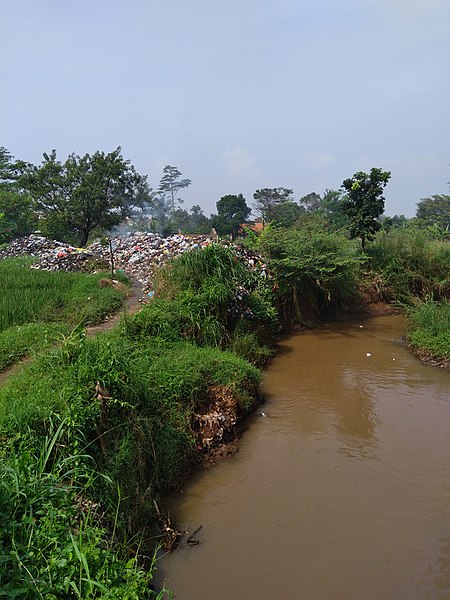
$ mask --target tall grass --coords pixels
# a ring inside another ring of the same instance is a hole
[[[102,523],[103,519],[96,504],[89,500],[89,489],[97,475],[86,467],[86,457],[79,454],[71,455],[64,452],[64,421],[57,427],[51,427],[40,448],[22,444],[16,450],[12,449],[7,460],[0,465],[0,596],[25,600],[31,598],[62,599],[85,599],[104,598],[133,600],[158,597],[149,587],[155,565],[154,558],[147,572],[142,567],[143,561],[138,555],[127,557],[125,547],[119,548]]]
[[[356,245],[340,233],[327,230],[321,221],[312,220],[304,223],[299,222],[295,228],[271,230],[261,243],[261,249],[267,257],[269,266],[275,272],[278,285],[278,299],[285,322],[289,325],[295,323],[307,324],[316,321],[319,315],[325,308],[345,306],[356,297],[359,284],[362,258]]]
[[[14,326],[0,332],[0,371],[15,363],[23,357],[44,349],[49,347],[61,340],[63,336],[69,334],[69,326],[63,323],[26,323],[28,324]]]
[[[413,228],[407,229],[392,229],[387,233],[383,232],[378,234],[375,241],[366,251],[370,260],[369,264],[373,271],[381,274],[381,292],[385,299],[398,301],[408,304],[412,304],[414,296],[424,298],[431,295],[438,297],[446,296],[450,288],[450,276],[449,272],[450,258],[450,243],[443,241],[432,240],[426,231]]]
[[[422,302],[417,302],[407,312],[409,323],[409,337],[411,346],[417,351],[427,353],[429,357],[433,358],[440,361],[450,361],[450,302],[444,300],[436,302],[429,299]]]
[[[31,259],[9,259],[0,261],[0,371],[22,358],[45,348],[56,342],[78,324],[92,324],[100,322],[108,315],[118,310],[123,302],[124,292],[110,287],[99,287],[99,281],[104,276],[78,273],[50,272],[30,269]]]
[[[99,281],[104,275],[89,275],[80,273],[50,272],[30,268],[30,261],[26,259],[8,259],[0,261],[0,331],[16,325],[34,322],[48,322],[63,321],[74,325],[80,322],[88,324],[97,322],[120,307],[123,297],[123,293],[111,287],[99,287]]]

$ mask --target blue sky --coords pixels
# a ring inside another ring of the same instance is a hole
[[[448,0],[165,0],[75,0],[0,0],[0,47],[2,58],[0,106],[0,144],[17,157],[37,164],[54,147],[62,160],[71,152],[79,154],[122,147],[122,152],[156,189],[165,163],[177,166],[193,183],[183,194],[186,208],[199,203],[208,215],[223,194],[243,193],[250,205],[256,188],[283,186],[293,188],[296,200],[307,193],[339,188],[344,179],[374,166],[393,172],[386,190],[386,213],[413,216],[421,197],[449,192],[450,168],[450,5]]]

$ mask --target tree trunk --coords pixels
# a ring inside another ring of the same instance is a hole
[[[81,232],[80,241],[80,247],[83,248],[85,247],[88,241],[90,231],[83,231]]]

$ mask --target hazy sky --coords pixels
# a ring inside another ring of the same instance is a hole
[[[224,194],[243,193],[250,205],[256,188],[283,186],[293,188],[296,200],[307,193],[339,188],[344,179],[374,166],[393,172],[385,192],[387,214],[415,215],[416,203],[424,196],[449,192],[450,164],[450,0],[5,0],[0,0],[0,49],[2,57],[0,107],[0,142],[17,158],[40,164],[43,153],[55,148],[62,161],[72,152],[110,151],[120,145],[124,154],[156,189],[165,163],[177,166],[193,183],[183,194],[186,208],[199,203],[207,214],[216,210],[215,203]]]

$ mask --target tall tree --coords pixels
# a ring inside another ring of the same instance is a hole
[[[318,213],[327,218],[333,229],[333,230],[346,229],[350,229],[350,221],[348,215],[344,212],[342,204],[343,204],[343,190],[336,190],[326,189],[321,200],[320,205],[318,209]]]
[[[87,244],[90,233],[97,228],[109,229],[120,222],[122,218],[131,213],[133,206],[142,200],[138,193],[146,183],[146,178],[139,175],[126,159],[122,158],[120,147],[110,153],[98,152],[92,155],[86,154],[82,158],[72,153],[64,163],[57,160],[55,149],[50,155],[45,154],[42,166],[22,165],[22,173],[19,179],[19,184],[26,189],[37,203],[38,209],[47,225],[61,236],[77,235],[80,246]]]
[[[438,194],[425,198],[421,199],[417,206],[416,216],[420,219],[422,223],[428,226],[433,226],[436,224],[445,231],[447,227],[450,231],[450,196],[442,194]]]
[[[274,224],[280,227],[289,227],[293,225],[305,210],[305,209],[295,202],[291,201],[286,201],[275,206],[271,208],[272,220]]]
[[[191,183],[191,179],[181,179],[182,174],[177,167],[166,165],[163,170],[163,176],[161,179],[158,191],[160,195],[170,207],[170,213],[175,214],[176,204],[182,204],[183,200],[177,196],[180,190],[188,187]]]
[[[0,243],[8,241],[15,237],[27,235],[33,231],[36,225],[36,216],[32,200],[29,195],[21,191],[16,181],[16,167],[13,161],[13,157],[6,148],[0,146],[0,212],[1,216],[0,237]]]
[[[383,171],[378,168],[372,168],[369,175],[362,171],[355,173],[353,177],[344,180],[341,187],[348,193],[341,204],[344,211],[350,219],[350,234],[351,238],[360,238],[363,250],[365,249],[365,241],[373,239],[373,235],[381,228],[380,222],[378,220],[384,211],[384,200],[383,191],[389,180],[391,175],[390,171]]]
[[[300,198],[299,202],[300,206],[304,207],[305,210],[310,211],[314,211],[319,209],[321,202],[321,196],[315,192],[312,192]]]
[[[224,234],[231,234],[232,238],[235,238],[241,225],[247,222],[252,209],[247,206],[246,201],[242,194],[237,195],[227,195],[222,197],[216,204],[218,212],[213,224],[219,233]]]
[[[255,201],[252,206],[256,213],[260,215],[264,223],[271,221],[274,215],[273,210],[275,207],[285,202],[293,201],[292,194],[294,190],[282,187],[275,188],[264,188],[256,190],[253,196]]]

